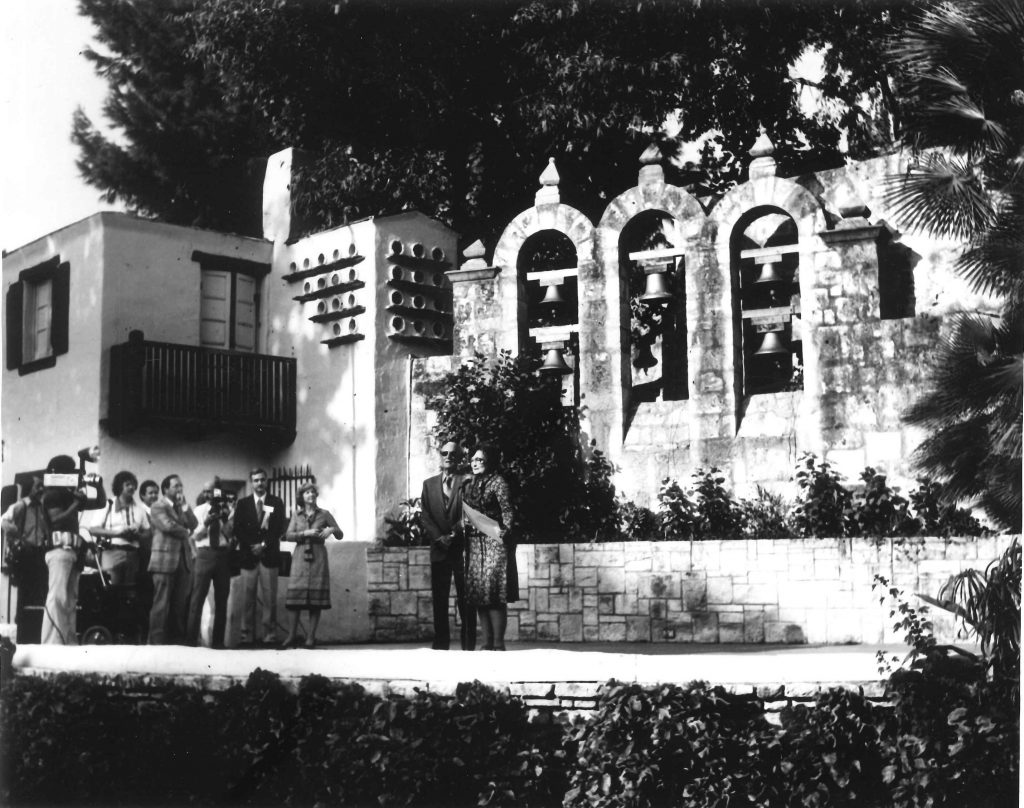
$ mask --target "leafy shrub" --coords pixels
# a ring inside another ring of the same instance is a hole
[[[653,541],[661,538],[661,530],[658,516],[647,507],[637,505],[632,502],[620,497],[617,502],[620,526],[620,538],[624,540],[643,541]]]
[[[535,362],[525,357],[514,357],[505,350],[494,360],[489,362],[483,355],[476,355],[446,377],[438,395],[430,399],[427,405],[438,413],[434,433],[440,440],[454,440],[469,448],[483,441],[494,443],[501,453],[502,472],[511,484],[520,532],[529,538],[556,535],[567,525],[558,521],[571,504],[583,502],[587,495],[585,467],[578,441],[580,412],[578,408],[562,406],[560,381],[535,373]]]
[[[81,805],[252,805],[449,806],[504,805],[547,806],[558,803],[567,786],[560,727],[530,723],[521,700],[477,683],[460,685],[454,697],[420,692],[411,697],[386,699],[367,694],[359,685],[332,683],[322,677],[304,677],[296,694],[288,690],[277,676],[257,669],[245,684],[217,694],[174,685],[141,693],[64,674],[51,680],[19,676],[0,692],[0,716],[4,730],[0,740],[0,801],[4,804]]]
[[[897,588],[887,590],[895,603],[890,615],[896,618],[894,629],[905,632],[905,640],[912,648],[908,664],[891,674],[887,693],[893,704],[893,731],[884,749],[887,759],[884,774],[893,806],[998,806],[1014,804],[1019,788],[1019,666],[1021,558],[1019,541],[1015,539],[1005,553],[984,572],[969,570],[955,577],[932,602],[959,615],[983,643],[980,656],[959,647],[937,644],[925,615],[927,607],[919,609],[908,605]]]
[[[984,535],[985,531],[981,523],[966,510],[944,502],[941,497],[943,485],[920,478],[917,487],[909,496],[916,517],[920,524],[919,530],[922,535],[944,537],[979,536]]]
[[[808,537],[841,537],[847,535],[846,519],[852,504],[851,494],[841,483],[841,476],[831,468],[831,464],[823,460],[819,463],[813,454],[805,453],[799,461],[796,476],[799,492],[798,499],[793,516],[793,523],[798,535]]]
[[[773,784],[774,795],[783,805],[885,805],[886,789],[882,778],[886,760],[882,753],[882,739],[888,731],[887,711],[874,706],[858,693],[835,687],[818,697],[813,705],[798,704],[785,707],[781,712],[782,733],[777,744],[770,751],[765,779]]]
[[[611,682],[601,688],[595,716],[570,732],[569,743],[577,758],[564,806],[593,806],[603,808],[681,805],[699,806],[751,804],[751,797],[765,791],[757,771],[760,749],[775,733],[764,717],[762,704],[752,696],[741,696],[697,682],[684,688],[670,683],[654,688]]]
[[[675,480],[664,478],[658,493],[658,517],[660,521],[662,533],[667,540],[680,540],[696,538],[699,516],[696,504],[679,485]]]
[[[911,517],[909,511],[909,501],[900,495],[898,489],[891,488],[887,483],[887,477],[868,466],[861,475],[865,488],[853,499],[847,524],[850,535],[878,537],[911,536],[918,532],[920,523]]]
[[[400,547],[417,546],[423,544],[425,540],[424,532],[420,518],[422,511],[422,505],[419,498],[412,498],[399,503],[389,516],[384,516],[385,534],[377,540],[380,544],[386,547]]]
[[[589,455],[584,464],[583,478],[578,486],[579,493],[567,502],[560,517],[566,539],[572,541],[612,541],[619,540],[622,516],[616,497],[616,490],[612,480],[615,467],[592,441]]]
[[[757,495],[755,499],[741,501],[738,506],[740,513],[742,534],[745,538],[758,539],[767,539],[788,538],[794,535],[794,529],[791,524],[790,513],[791,508],[782,495],[775,494],[757,485]]]
[[[717,468],[712,467],[709,471],[698,469],[693,476],[696,483],[694,490],[698,520],[696,531],[700,537],[729,539],[738,537],[742,521],[742,517],[738,504],[724,485],[725,479]]]

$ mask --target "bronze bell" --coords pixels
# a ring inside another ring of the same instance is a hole
[[[645,283],[645,292],[640,296],[640,300],[646,303],[658,303],[667,302],[674,297],[667,287],[665,269],[659,268],[657,269],[645,269],[646,274]]]
[[[759,275],[755,281],[756,284],[765,284],[783,281],[784,279],[776,270],[776,262],[767,262],[763,264]]]
[[[553,284],[545,287],[545,295],[541,301],[541,305],[553,308],[560,308],[565,305],[566,301],[562,296],[560,289],[562,284]]]
[[[547,349],[543,363],[538,369],[539,372],[547,374],[568,375],[572,373],[572,368],[568,366],[564,359],[564,349],[557,347],[551,347]]]
[[[638,369],[645,370],[658,364],[658,361],[654,355],[652,349],[651,344],[645,341],[637,343],[637,348],[636,357],[632,364]]]
[[[753,355],[759,356],[783,354],[790,354],[790,350],[785,346],[780,337],[778,332],[768,332],[765,335],[761,345]]]

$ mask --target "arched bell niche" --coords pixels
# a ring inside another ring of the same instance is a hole
[[[730,239],[736,384],[737,393],[743,397],[803,389],[803,344],[799,276],[799,235],[796,222],[788,213],[776,207],[764,206],[746,212],[735,224]]]
[[[682,245],[672,216],[662,210],[650,209],[639,212],[628,221],[620,232],[618,247],[619,269],[625,292],[622,303],[623,333],[623,354],[629,356],[631,388],[630,401],[634,406],[644,401],[688,399],[686,337],[686,294]]]
[[[579,352],[579,299],[578,256],[575,244],[565,233],[554,229],[545,229],[532,234],[525,239],[516,259],[516,267],[520,282],[526,290],[526,321],[529,337],[526,341],[526,353],[537,361],[543,372],[563,376],[562,387],[571,390],[570,400],[578,402]]]

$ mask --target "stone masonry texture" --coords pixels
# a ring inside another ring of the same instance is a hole
[[[926,539],[899,546],[890,540],[854,539],[802,539],[523,545],[516,548],[521,599],[509,606],[508,639],[525,641],[828,644],[901,642],[903,638],[892,630],[891,605],[874,577],[880,575],[902,590],[911,605],[922,606],[915,593],[934,596],[950,576],[966,568],[983,569],[1004,550],[1011,538],[998,536],[974,539]],[[418,641],[432,638],[428,549],[386,549],[368,552],[371,633],[373,641]],[[957,628],[948,614],[932,609],[936,638],[941,642],[957,642]],[[456,611],[453,598],[449,610],[454,623]]]

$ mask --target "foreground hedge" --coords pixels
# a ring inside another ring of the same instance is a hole
[[[943,678],[913,670],[893,678],[892,706],[880,707],[849,691],[833,690],[811,705],[784,709],[780,726],[767,722],[762,701],[698,683],[647,688],[611,682],[602,688],[595,716],[572,727],[529,722],[522,701],[476,683],[460,685],[454,697],[419,692],[411,698],[381,699],[358,687],[307,676],[293,694],[274,675],[256,670],[245,685],[214,694],[176,686],[141,694],[64,675],[50,681],[18,676],[0,693],[0,802],[6,805],[71,805],[608,806],[1002,806],[1016,804],[1019,725],[1016,713],[993,702],[977,672],[959,666]]]

